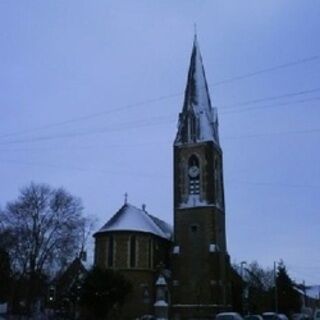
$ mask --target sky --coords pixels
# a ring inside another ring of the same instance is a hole
[[[173,142],[177,128],[178,115],[182,108],[195,24],[213,105],[218,108],[220,141],[223,150],[228,250],[233,263],[257,261],[263,266],[272,268],[274,261],[284,260],[291,278],[311,284],[320,284],[319,228],[320,156],[319,148],[320,90],[320,2],[316,0],[250,0],[235,1],[227,0],[134,1],[76,0],[34,1],[1,0],[0,8],[0,207],[17,198],[20,189],[33,181],[63,188],[82,199],[87,215],[96,216],[96,231],[123,205],[126,191],[129,203],[139,207],[145,203],[149,212],[172,224],[173,218]]]

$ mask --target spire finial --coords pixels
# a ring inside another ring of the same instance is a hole
[[[126,205],[128,201],[128,194],[129,193],[125,192],[124,197],[124,204]]]
[[[194,23],[194,39],[196,42],[197,38],[197,25],[198,24]]]

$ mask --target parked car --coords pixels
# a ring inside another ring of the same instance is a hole
[[[288,320],[288,317],[284,314],[278,314],[278,316],[280,319],[281,320]]]
[[[139,319],[142,320],[156,320],[155,316],[151,315],[144,315]]]
[[[313,320],[320,320],[320,309],[316,309],[314,313],[314,315]]]
[[[263,317],[261,315],[257,314],[254,314],[250,315],[246,315],[244,318],[244,320],[263,320]]]
[[[303,313],[294,313],[293,315],[292,313],[291,320],[308,320],[309,318],[309,316],[307,314]]]
[[[263,320],[284,320],[282,319],[281,319],[277,313],[273,312],[265,312],[262,314]]]
[[[242,316],[239,314],[235,312],[222,312],[224,313],[219,313],[215,316],[215,320],[243,320]]]

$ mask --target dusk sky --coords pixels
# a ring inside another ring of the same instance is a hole
[[[197,34],[213,105],[218,108],[220,141],[223,148],[228,250],[233,263],[256,260],[265,267],[273,267],[273,262],[283,258],[291,278],[311,284],[320,284],[320,204],[320,107],[320,0],[230,0],[130,1],[34,0],[30,1],[0,0],[0,107],[1,113],[0,136],[0,207],[17,197],[21,188],[33,181],[63,188],[82,199],[86,214],[97,217],[96,229],[100,228],[123,204],[126,191],[129,203],[139,207],[145,203],[149,212],[172,224],[173,217],[173,159],[172,148],[177,126],[178,115],[181,110],[194,33],[194,23],[197,23]]]

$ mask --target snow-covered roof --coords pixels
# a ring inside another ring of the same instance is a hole
[[[320,297],[320,285],[315,285],[311,286],[306,286],[305,291],[300,288],[295,288],[301,295],[305,295],[310,298],[315,299],[319,299]]]
[[[136,207],[130,204],[126,203],[115,214],[95,235],[107,232],[116,231],[134,231],[141,232],[150,233],[165,239],[170,240],[172,237],[173,232],[171,226],[165,222],[151,215],[144,210]]]
[[[177,135],[175,141],[175,146],[184,143],[195,143],[208,141],[212,141],[219,145],[218,128],[218,119],[216,110],[212,107],[209,92],[202,60],[197,40],[195,36],[190,63],[182,113],[180,115]]]
[[[320,297],[320,285],[315,285],[313,286],[307,287],[306,290],[306,295],[310,297],[315,299],[319,299]]]

